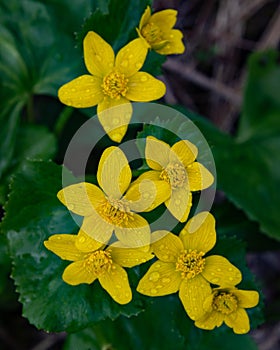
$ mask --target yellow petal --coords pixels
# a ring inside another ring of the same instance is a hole
[[[89,236],[94,240],[98,242],[100,242],[100,246],[107,243],[111,237],[113,232],[113,225],[112,225],[103,219],[98,213],[94,212],[93,211],[93,215],[84,218],[81,228],[81,229],[85,234]],[[82,243],[81,241],[78,243],[80,248],[84,247],[83,241]],[[97,243],[90,242],[93,244],[93,247],[96,247]]]
[[[200,274],[191,279],[184,279],[180,287],[179,294],[180,299],[188,315],[192,320],[196,320],[202,317],[205,312],[203,308],[203,304],[206,298],[210,296],[212,291],[210,285]]]
[[[59,191],[57,195],[58,199],[71,211],[79,215],[83,216],[87,216],[92,215],[94,210],[94,206],[100,205],[105,199],[103,192],[96,186],[90,183],[82,182],[83,183],[74,184],[66,187]]]
[[[134,74],[134,75],[130,77],[127,85],[128,89],[126,94],[126,98],[132,101],[141,102],[147,102],[159,99],[165,94],[166,90],[165,84],[148,73],[144,72],[138,72]]]
[[[167,231],[159,230],[161,231],[155,231],[152,235],[152,248],[154,252],[158,259],[165,262],[176,262],[178,257],[184,248],[182,243],[179,237]],[[156,239],[159,238],[161,239]]]
[[[119,241],[130,248],[134,248],[147,247],[146,252],[149,248],[151,236],[150,233],[150,228],[148,222],[144,218],[139,215],[134,213],[132,217],[128,219],[128,221],[123,223],[123,227],[115,226],[115,234]]]
[[[249,318],[246,311],[242,308],[238,308],[235,312],[225,316],[225,323],[231,328],[233,328],[234,333],[239,334],[243,334],[248,333],[250,329],[250,325]]]
[[[233,286],[241,282],[242,276],[240,271],[224,257],[216,255],[213,255],[205,258],[205,266],[202,272],[203,277],[213,284],[219,285],[224,287],[229,286]]]
[[[87,34],[83,41],[84,49],[84,58],[87,69],[92,75],[100,77],[104,77],[113,70],[115,57],[114,52],[111,46],[101,37],[96,33],[90,30]]]
[[[86,269],[84,264],[85,264],[84,260],[80,261],[78,261],[74,262],[67,266],[63,273],[62,278],[65,282],[71,285],[76,285],[84,283],[89,284],[93,283],[93,282],[97,277],[92,273],[91,273]]]
[[[131,289],[129,283],[127,274],[125,270],[117,264],[113,263],[110,270],[99,277],[99,281],[101,285],[110,295],[117,303],[122,304],[126,304],[130,302],[132,298],[132,294]]]
[[[181,276],[179,272],[175,270],[175,263],[170,263],[158,261],[152,265],[144,276],[140,281],[137,287],[137,291],[142,294],[155,297],[156,296],[160,296],[172,294],[177,292],[182,281]]]
[[[192,204],[192,195],[190,191],[188,190],[187,186],[185,186],[180,188],[174,189],[172,190],[170,198],[165,202],[165,204],[167,208],[174,217],[181,222],[185,222],[187,220]]]
[[[181,161],[186,168],[189,164],[193,163],[197,156],[198,152],[198,150],[196,146],[187,140],[181,140],[173,145],[171,148],[170,156],[170,160],[172,163],[172,161],[176,162],[179,160],[177,160],[179,157],[180,163]]]
[[[197,162],[195,162],[191,164],[185,169],[187,170],[189,186],[191,191],[197,191],[205,189],[209,187],[213,184],[214,180],[214,178],[212,174],[201,164]]]
[[[115,65],[118,72],[124,73],[127,78],[138,72],[143,65],[147,55],[148,51],[147,47],[144,43],[142,39],[138,38],[132,41],[121,49],[116,56],[116,60]]]
[[[212,330],[216,327],[220,327],[222,324],[224,320],[224,317],[222,313],[216,311],[212,311],[212,312],[204,314],[201,318],[195,321],[195,326],[199,328],[208,330]]]
[[[151,10],[150,6],[147,6],[147,7],[142,16],[140,20],[139,27],[140,31],[142,28],[142,27],[148,23],[151,16]]]
[[[238,305],[242,308],[250,308],[254,307],[258,304],[259,300],[259,296],[258,292],[249,290],[232,290],[232,292],[238,299]]]
[[[201,212],[190,219],[180,234],[180,237],[184,245],[185,249],[190,249],[204,252],[205,253],[212,249],[216,242],[215,220],[211,213],[207,212]]]
[[[150,22],[152,22],[160,28],[162,32],[170,31],[173,26],[175,25],[177,17],[177,11],[172,9],[168,9],[160,11],[159,11],[155,13],[151,16]]]
[[[107,250],[109,249],[112,257],[113,261],[121,266],[126,267],[133,267],[141,264],[152,259],[155,256],[151,253],[150,249],[147,253],[141,249],[133,248],[129,248],[125,246],[120,242],[116,242],[111,245],[110,246]]]
[[[146,141],[145,156],[148,166],[151,168],[155,170],[161,171],[167,166],[169,162],[170,146],[166,143],[151,136],[147,136]]]
[[[163,39],[168,42],[164,45],[164,46],[155,50],[158,53],[164,55],[177,54],[181,54],[185,51],[185,47],[182,40],[183,36],[182,32],[179,30],[174,29],[169,32],[167,32],[163,35]]]
[[[48,240],[44,242],[45,247],[57,255],[62,259],[71,261],[75,261],[83,259],[84,255],[75,245],[75,242],[77,237],[76,235],[66,234],[55,234],[57,235],[50,236]]]
[[[77,249],[83,252],[91,252],[96,250],[104,246],[104,243],[96,240],[89,236],[86,232],[81,229],[80,230],[76,238],[76,242],[75,242]],[[87,219],[88,218],[84,219],[87,220]]]
[[[106,194],[106,195],[115,199],[120,199],[121,197],[128,187],[131,181],[132,175],[131,170],[126,157],[122,150],[120,148],[113,146],[106,148],[100,159],[97,174],[97,179],[100,186]]]
[[[130,102],[126,98],[122,97],[118,99],[113,99],[107,96],[103,100],[103,101],[98,104],[97,110],[98,118],[102,126],[108,135],[113,141],[117,142],[121,142],[126,133],[132,114],[132,106]]]
[[[80,108],[84,108],[91,107],[96,105],[102,101],[104,97],[101,87],[102,82],[100,78],[93,76],[87,75],[83,75],[67,83],[60,87],[58,91],[58,96],[61,102],[69,106]]]
[[[130,209],[137,212],[150,211],[154,209],[165,201],[170,197],[171,192],[169,184],[162,180],[156,181],[152,181],[148,179],[144,179],[140,182],[137,178],[137,181],[133,182],[126,193],[125,198],[130,201]]]

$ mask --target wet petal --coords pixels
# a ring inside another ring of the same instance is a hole
[[[62,259],[71,261],[75,261],[83,259],[84,255],[76,246],[75,243],[77,237],[76,235],[66,234],[57,234],[50,236],[48,240],[44,242],[45,247],[57,255]]]
[[[139,27],[140,31],[141,30],[143,26],[147,24],[151,16],[151,10],[150,6],[147,6],[147,7],[142,16],[140,20]]]
[[[93,283],[93,281],[97,278],[94,274],[89,272],[85,267],[85,261],[83,260],[81,261],[77,261],[67,266],[63,273],[62,278],[65,282],[71,285],[76,285],[84,283],[89,284]]]
[[[184,279],[180,287],[179,294],[180,299],[188,315],[192,320],[196,320],[202,317],[205,312],[203,308],[203,304],[206,298],[210,296],[212,291],[210,285],[200,274],[191,279]]]
[[[213,255],[205,258],[205,266],[202,272],[204,278],[213,284],[219,285],[224,287],[229,286],[233,286],[241,282],[242,276],[240,271],[232,264],[228,260],[222,256],[217,255]]]
[[[84,49],[84,58],[87,69],[92,75],[100,77],[104,77],[113,70],[115,57],[114,52],[111,46],[100,36],[96,33],[92,31],[89,31],[83,41]]]
[[[131,181],[132,175],[131,170],[126,157],[122,150],[120,148],[113,146],[106,148],[101,157],[99,162],[97,174],[97,179],[100,186],[103,189],[107,196],[111,197],[114,199],[120,199],[121,197],[128,187]]]
[[[152,248],[154,252],[158,259],[165,262],[176,262],[178,257],[184,248],[182,243],[179,237],[167,231],[161,230],[160,231],[156,231],[152,233]]]
[[[98,118],[102,126],[108,135],[113,141],[117,142],[121,142],[126,133],[132,114],[132,106],[130,102],[126,98],[122,97],[118,99],[113,99],[109,97],[105,97],[102,102],[99,103],[97,108]]]
[[[231,328],[233,328],[234,333],[239,334],[243,334],[248,333],[250,329],[250,325],[249,318],[246,311],[242,308],[238,308],[235,313],[230,314],[225,317],[225,323]]]
[[[178,158],[183,164],[186,168],[189,164],[193,163],[197,156],[198,152],[198,150],[196,146],[190,142],[186,140],[181,140],[173,145],[171,148],[170,157],[170,161],[172,161],[176,162]]]
[[[212,312],[204,314],[201,318],[195,321],[195,326],[199,328],[208,330],[212,330],[216,327],[220,327],[222,324],[224,320],[224,315],[221,313],[216,311],[212,311]]]
[[[154,256],[150,250],[146,252],[141,249],[133,248],[129,248],[125,246],[120,242],[116,242],[111,245],[110,246],[107,250],[109,249],[112,257],[113,261],[121,266],[126,267],[133,267],[141,264],[152,259]]]
[[[138,72],[134,74],[134,75],[130,77],[127,86],[128,86],[128,90],[126,94],[126,98],[132,101],[139,102],[146,102],[156,100],[160,98],[165,95],[166,89],[165,84],[148,73],[144,72]]]
[[[66,187],[59,191],[57,195],[58,199],[67,207],[67,209],[79,215],[84,216],[88,216],[93,214],[94,208],[104,202],[105,198],[104,194],[101,189],[94,185],[90,183],[82,182],[83,183],[74,184]]]
[[[216,242],[215,220],[211,213],[207,212],[201,212],[190,219],[180,234],[180,237],[184,245],[185,249],[190,249],[204,252],[205,253],[212,249]]]
[[[182,281],[181,276],[179,272],[175,270],[175,263],[170,263],[158,261],[152,265],[144,276],[140,281],[137,287],[137,291],[142,294],[150,296],[160,296],[172,294],[177,292]]]
[[[181,222],[185,222],[187,220],[192,204],[192,195],[187,186],[183,187],[172,190],[170,198],[165,202],[165,204],[167,208],[174,217]]]
[[[150,241],[151,237],[150,232],[150,227],[148,223],[144,218],[137,214],[133,213],[131,218],[127,222],[123,223],[123,227],[115,226],[115,234],[118,239],[125,245],[129,247],[133,248],[148,247],[144,250],[148,251],[149,249]]]
[[[185,47],[183,42],[182,39],[183,39],[183,35],[181,31],[179,30],[174,29],[169,32],[168,32],[163,35],[163,39],[167,41],[166,45],[156,50],[159,54],[165,55],[176,54],[181,54],[185,51]]]
[[[212,174],[201,164],[197,162],[194,162],[188,166],[186,170],[187,170],[189,186],[191,191],[197,191],[205,189],[209,187],[213,184],[214,180],[214,178]]]
[[[117,303],[122,304],[126,304],[130,302],[132,298],[132,294],[128,279],[127,273],[122,267],[117,264],[113,263],[110,270],[99,277],[99,281],[101,285],[110,295]]]
[[[177,11],[172,9],[168,9],[160,11],[159,11],[155,13],[151,16],[150,22],[152,22],[156,25],[164,32],[169,32],[174,25],[175,25],[177,17]]]
[[[76,237],[76,243],[75,241],[76,246],[80,251],[85,252],[91,252],[96,250],[104,246],[104,243],[96,240],[89,236],[86,232],[81,229]],[[111,235],[111,233],[108,234]]]
[[[67,83],[60,87],[58,91],[58,96],[61,102],[69,106],[80,108],[84,108],[91,107],[96,105],[102,101],[104,97],[101,87],[102,82],[100,78],[93,76],[87,75],[83,75]]]
[[[115,65],[117,70],[122,73],[124,73],[127,78],[138,72],[143,65],[147,55],[148,51],[147,47],[141,38],[137,38],[132,41],[121,49],[118,53],[116,57],[116,61]]]
[[[93,215],[84,218],[81,228],[82,231],[87,235],[94,239],[95,241],[100,242],[100,245],[107,244],[107,243],[111,237],[113,232],[113,225],[104,220],[97,212],[94,212]],[[84,242],[83,241],[78,243],[78,244],[80,248],[84,247],[85,250],[87,248],[84,246]],[[95,247],[97,244],[96,242],[93,246]]]
[[[148,166],[151,168],[155,170],[161,171],[167,166],[169,162],[170,146],[166,143],[151,136],[147,136],[146,141],[145,156]]]
[[[154,209],[165,201],[170,197],[171,192],[169,184],[162,180],[156,181],[152,181],[149,179],[144,179],[140,182],[138,178],[134,183],[132,183],[127,192],[124,198],[130,201],[130,209],[137,212],[150,211]]]
[[[238,305],[242,308],[250,308],[254,307],[258,304],[259,300],[259,295],[257,291],[247,290],[239,290],[235,289],[237,290],[232,290],[232,292],[238,299]]]

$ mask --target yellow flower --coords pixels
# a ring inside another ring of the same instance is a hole
[[[187,140],[183,140],[176,143],[171,147],[166,143],[151,136],[147,136],[146,143],[145,155],[148,166],[154,170],[144,173],[139,177],[139,181],[145,179],[149,179],[153,181],[161,181],[169,184],[169,191],[170,195],[165,202],[167,208],[176,219],[182,222],[186,221],[192,204],[192,195],[191,191],[198,191],[209,187],[213,183],[214,179],[211,173],[201,164],[195,161],[198,153],[197,147]]]
[[[157,231],[152,234],[152,239],[155,243],[151,244],[154,253],[159,260],[154,263],[140,281],[136,291],[149,296],[161,296],[173,293],[179,292],[179,297],[187,313],[191,319],[196,320],[203,316],[205,312],[203,308],[203,302],[211,293],[211,288],[210,283],[217,285],[232,286],[238,284],[241,280],[241,272],[225,258],[218,255],[214,255],[205,257],[205,255],[216,243],[215,220],[209,212],[201,212],[195,216],[189,221],[181,232],[179,237],[166,231]]]
[[[52,236],[44,243],[45,247],[60,257],[65,260],[74,261],[64,269],[62,277],[65,282],[71,285],[77,285],[83,283],[92,284],[97,278],[101,285],[117,303],[122,304],[130,303],[132,296],[127,274],[123,267],[133,267],[153,258],[153,255],[149,252],[144,252],[139,249],[131,249],[125,248],[118,242],[104,249],[105,245],[96,250],[92,250],[89,236],[87,242],[82,245],[82,250],[78,248],[76,244],[78,237],[77,235],[63,234],[57,234]],[[91,243],[95,246],[95,241]]]
[[[182,54],[185,49],[184,45],[182,41],[183,36],[180,30],[173,29],[176,22],[177,16],[177,10],[169,9],[157,12],[151,15],[151,8],[148,6],[141,18],[139,25],[139,29],[137,28],[138,35],[145,40],[147,47],[152,49],[158,53],[163,55],[176,54]]]
[[[239,290],[233,287],[231,288],[217,288],[213,289],[212,294],[205,299],[203,306],[205,312],[202,317],[195,321],[195,325],[200,328],[210,330],[221,326],[223,322],[229,327],[233,329],[234,333],[239,334],[244,334],[250,331],[250,325],[248,315],[244,308],[251,308],[257,305],[259,300],[258,292],[247,290]]]
[[[119,51],[116,57],[111,46],[98,35],[95,32],[89,31],[86,36],[83,43],[84,47],[84,57],[86,68],[91,75],[86,74],[79,77],[62,86],[58,92],[58,97],[64,104],[79,108],[91,107],[97,105],[97,112],[99,120],[104,129],[112,140],[120,143],[125,133],[132,114],[132,104],[128,101],[147,102],[161,98],[165,93],[165,84],[145,72],[138,72],[144,63],[147,53],[147,49],[143,43],[142,39],[136,39],[125,46]],[[118,106],[118,108],[109,108]]]
[[[166,188],[160,181],[154,182],[148,180],[135,184],[131,184],[132,174],[126,157],[120,148],[113,146],[106,149],[101,156],[97,173],[97,180],[100,188],[96,185],[84,182],[68,186],[58,192],[57,196],[62,203],[72,212],[85,217],[82,225],[81,230],[99,242],[107,244],[114,231],[117,238],[126,245],[132,247],[148,247],[150,243],[150,228],[148,222],[136,212],[152,209],[164,200]]]

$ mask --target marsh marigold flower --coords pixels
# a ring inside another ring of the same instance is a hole
[[[60,88],[58,92],[58,97],[64,104],[79,108],[91,107],[97,105],[97,112],[99,120],[104,129],[112,140],[120,143],[125,133],[132,114],[132,104],[128,101],[147,102],[161,98],[165,93],[165,87],[164,83],[145,72],[139,72],[144,63],[147,53],[147,49],[143,43],[143,40],[138,38],[134,40],[122,48],[115,57],[112,47],[95,32],[89,31],[86,36],[83,43],[84,47],[84,58],[86,67],[90,75],[83,75],[67,83]]]
[[[57,196],[62,203],[71,211],[85,217],[80,231],[86,233],[100,243],[107,243],[112,236],[113,230],[118,239],[124,244],[131,247],[144,247],[150,245],[150,228],[148,222],[136,212],[141,212],[145,210],[151,210],[165,199],[160,195],[165,193],[166,189],[160,181],[144,181],[135,185],[131,184],[132,174],[127,158],[120,148],[113,146],[106,149],[101,156],[97,173],[97,180],[100,187],[93,184],[84,182],[68,186],[59,191]]]
[[[134,248],[134,249],[123,248],[119,241],[105,249],[104,245],[97,250],[92,250],[89,237],[82,245],[79,241],[79,249],[76,244],[78,236],[69,234],[57,234],[50,237],[44,244],[48,249],[57,255],[62,259],[66,260],[73,261],[64,271],[62,277],[65,282],[71,285],[77,285],[83,283],[92,284],[97,278],[101,285],[117,303],[122,304],[130,303],[132,295],[126,271],[123,267],[132,267],[138,265],[151,259],[154,256],[149,252]],[[95,242],[91,242],[94,246]]]
[[[183,36],[181,31],[173,28],[176,22],[177,16],[177,10],[169,9],[157,12],[151,15],[151,8],[148,6],[142,16],[139,24],[139,28],[137,28],[138,35],[145,40],[147,47],[152,49],[158,53],[163,55],[178,54],[182,54],[185,49],[184,45],[182,41]]]
[[[145,295],[152,296],[161,296],[170,294],[179,291],[179,297],[187,313],[191,319],[196,320],[203,316],[205,312],[203,308],[203,304],[206,298],[211,295],[212,290],[210,284],[219,285],[230,286],[238,284],[241,280],[241,272],[225,258],[219,255],[205,256],[208,251],[214,247],[216,241],[215,222],[214,216],[207,212],[202,212],[193,217],[186,225],[179,236],[163,231],[157,231],[152,234],[152,249],[158,260],[150,268],[138,284],[137,291]]]
[[[257,305],[259,300],[258,292],[249,290],[240,290],[234,287],[229,288],[217,288],[213,289],[212,294],[205,299],[203,303],[204,314],[202,317],[195,321],[195,325],[200,328],[210,330],[221,326],[223,322],[229,327],[233,329],[234,333],[239,334],[244,334],[250,331],[250,324],[247,312],[246,313],[245,308],[251,308]]]
[[[169,191],[166,192],[167,198],[165,202],[166,207],[176,219],[182,222],[186,221],[192,204],[192,191],[198,191],[209,187],[213,183],[214,178],[210,172],[200,163],[195,160],[198,154],[197,147],[187,140],[183,140],[176,143],[171,147],[166,143],[149,135],[146,140],[145,157],[148,165],[152,170],[145,173],[139,177],[139,181],[145,179],[149,179],[153,181],[161,181],[169,184]]]

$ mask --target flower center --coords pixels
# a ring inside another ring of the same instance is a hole
[[[237,310],[238,304],[238,300],[235,295],[229,292],[224,291],[222,292],[216,292],[216,293],[213,300],[212,305],[215,310],[220,312],[223,314],[229,314]]]
[[[107,201],[103,202],[97,209],[98,213],[108,222],[111,224],[119,226],[123,223],[127,223],[129,219],[133,219],[133,213],[131,213],[129,206],[124,200],[118,200],[110,198],[107,198]]]
[[[199,252],[198,254],[197,250],[193,250],[189,249],[190,250],[184,250],[177,259],[176,268],[177,271],[181,271],[181,276],[184,278],[190,279],[201,273],[203,271],[205,264],[205,260],[203,257],[205,253],[203,252]]]
[[[104,77],[102,87],[104,95],[105,94],[109,96],[110,98],[115,99],[120,99],[121,96],[125,96],[125,95],[127,91],[127,87],[128,79],[124,77],[126,76],[124,74],[114,71]]]
[[[111,256],[109,252],[99,250],[89,254],[87,258],[86,258],[84,262],[85,268],[89,273],[93,273],[97,276],[99,276],[110,270],[112,265],[112,260]]]
[[[143,27],[141,32],[142,36],[146,39],[148,43],[152,44],[162,40],[162,34],[160,28],[152,22],[148,23]]]
[[[187,178],[186,170],[184,166],[182,164],[178,163],[171,163],[167,165],[167,167],[161,172],[160,177],[161,179],[169,183],[173,189],[179,188],[183,186]]]

